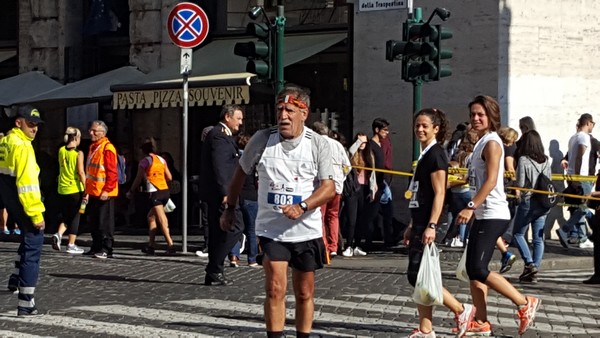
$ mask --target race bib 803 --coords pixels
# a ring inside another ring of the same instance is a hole
[[[302,200],[301,196],[297,195],[292,195],[276,193],[269,192],[267,196],[267,203],[277,205],[286,205],[297,204],[301,202]]]

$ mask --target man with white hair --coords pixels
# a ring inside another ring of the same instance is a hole
[[[114,234],[114,201],[118,194],[117,150],[107,137],[108,128],[103,121],[97,120],[92,122],[89,131],[92,143],[90,146],[86,164],[86,175],[84,203],[88,203],[87,209],[88,221],[91,227],[92,245],[89,251],[84,254],[101,259],[112,257]]]

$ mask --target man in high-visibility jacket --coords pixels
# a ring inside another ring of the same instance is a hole
[[[34,299],[34,292],[38,280],[40,259],[44,237],[45,222],[43,214],[45,207],[42,201],[38,176],[40,171],[36,161],[35,153],[31,143],[37,134],[39,124],[43,123],[38,110],[30,106],[21,106],[17,111],[14,128],[9,131],[8,135],[0,140],[0,196],[9,213],[17,222],[22,232],[21,243],[18,250],[19,260],[15,262],[16,271],[9,280],[9,288],[18,288],[18,300],[17,315],[22,316],[39,314]]]
[[[114,200],[118,195],[118,182],[117,153],[114,145],[110,142],[106,136],[108,129],[104,122],[99,120],[92,122],[89,131],[92,143],[89,148],[89,152],[86,164],[86,177],[84,203],[88,203],[87,209],[88,219],[91,228],[92,240],[92,245],[90,249],[86,254],[97,258],[104,259],[111,257],[113,249],[114,226]]]

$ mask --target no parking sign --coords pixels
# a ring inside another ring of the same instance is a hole
[[[203,9],[194,3],[184,2],[175,5],[168,16],[167,27],[169,35],[174,44],[182,48],[192,48],[201,44],[207,36],[209,29],[209,23],[208,18]]]
[[[183,76],[183,105],[182,122],[183,126],[182,173],[184,178],[182,181],[182,221],[183,239],[182,252],[187,253],[187,181],[188,125],[188,76],[191,72],[192,66],[192,48],[201,44],[207,36],[209,29],[209,24],[207,16],[203,9],[194,3],[183,2],[175,5],[168,16],[167,25],[168,33],[173,43],[181,48],[181,73]]]

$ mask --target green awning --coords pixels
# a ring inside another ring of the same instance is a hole
[[[62,87],[63,85],[39,71],[31,71],[8,78],[0,80],[0,106],[11,106],[32,97],[51,90]]]
[[[254,38],[216,40],[193,52],[192,73],[189,78],[190,99],[189,106],[204,105],[221,105],[225,103],[248,103],[250,80],[254,75],[245,71],[247,61],[242,57],[233,54],[234,45],[239,42],[254,41]],[[113,109],[120,109],[173,107],[182,105],[182,77],[179,63],[177,62],[146,75],[132,83],[122,83],[110,87],[113,94]],[[347,37],[347,33],[316,33],[309,35],[291,35],[285,37],[284,55],[284,65],[286,66],[299,62],[324,50],[343,40]]]
[[[233,54],[234,46],[237,42],[244,42],[257,40],[254,38],[216,40],[205,46],[193,52],[192,76],[201,76],[230,73],[238,73],[245,72],[247,61],[242,57]],[[324,50],[341,41],[347,37],[347,33],[315,33],[308,35],[291,35],[285,37],[284,54],[284,65],[287,66],[299,62]],[[181,78],[179,62],[173,64],[150,73],[142,79],[148,82],[170,80]]]

